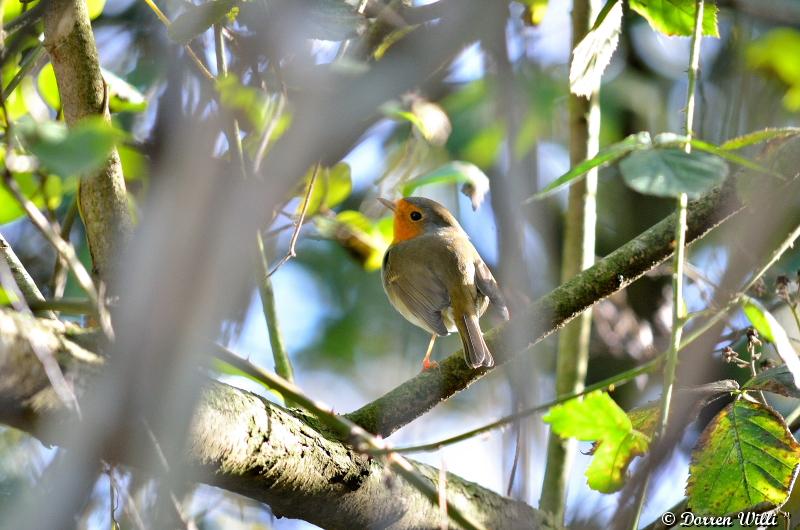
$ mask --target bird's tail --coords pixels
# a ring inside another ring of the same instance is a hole
[[[462,341],[466,363],[473,368],[486,367],[490,367],[494,365],[494,359],[486,344],[476,315],[465,315],[455,318],[457,328]]]

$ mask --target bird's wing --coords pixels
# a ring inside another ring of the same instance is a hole
[[[444,284],[437,276],[434,270],[422,260],[404,260],[402,273],[394,267],[392,256],[397,249],[388,250],[384,258],[383,277],[384,287],[389,295],[398,299],[392,301],[396,308],[408,319],[413,323],[418,324],[406,314],[406,310],[417,320],[426,325],[429,330],[441,335],[447,335],[448,331],[443,321],[441,312],[450,306],[450,299]]]
[[[504,319],[508,320],[509,316],[508,310],[503,296],[497,283],[490,270],[480,257],[478,257],[475,264],[475,283],[479,291],[488,298],[491,302],[501,313]]]

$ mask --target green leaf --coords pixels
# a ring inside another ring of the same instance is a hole
[[[351,210],[343,210],[332,219],[323,215],[315,218],[315,224],[321,235],[338,241],[360,260],[366,270],[370,271],[380,269],[383,256],[392,239],[392,217],[390,216],[374,221],[357,211]]]
[[[25,139],[26,146],[39,160],[41,164],[62,177],[84,174],[98,168],[104,164],[116,143],[124,138],[124,133],[118,130],[99,116],[93,116],[82,120],[69,130],[62,122],[35,123],[31,120],[18,122],[18,128]]]
[[[89,15],[90,20],[93,20],[99,17],[102,13],[104,9],[106,1],[104,0],[87,0],[87,7]]]
[[[32,201],[37,208],[43,209],[48,206],[54,209],[61,205],[64,194],[75,190],[73,186],[68,186],[54,175],[45,176],[44,181],[39,177],[30,173],[24,172],[22,173],[14,173],[12,177],[18,185],[23,196]],[[24,211],[7,187],[0,185],[0,224],[4,224],[15,220],[25,215]]]
[[[414,126],[414,130],[432,145],[440,146],[445,144],[452,130],[452,126],[446,113],[438,104],[427,101],[421,98],[416,98],[411,105],[410,111],[404,109],[395,103],[385,105],[382,110],[387,116],[408,121]]]
[[[742,298],[742,305],[744,313],[758,332],[760,336],[774,345],[780,357],[786,364],[787,369],[793,374],[795,387],[800,387],[800,359],[797,354],[783,327],[767,309],[756,300],[746,296]]]
[[[175,19],[168,29],[168,33],[171,39],[181,44],[186,44],[196,37],[208,30],[212,25],[219,22],[236,4],[238,0],[213,0],[199,5],[189,4],[185,11]]]
[[[481,169],[475,165],[468,162],[458,161],[452,161],[428,173],[405,182],[401,191],[403,196],[411,196],[416,189],[426,185],[462,183],[461,191],[471,200],[473,210],[477,209],[483,201],[485,195],[489,190],[489,179]]]
[[[6,290],[0,285],[0,306],[8,306],[15,302],[17,302],[19,299],[15,293]]]
[[[143,94],[131,84],[108,70],[100,69],[108,87],[109,93],[109,108],[110,112],[144,112],[147,108],[147,102]]]
[[[705,429],[693,451],[687,488],[688,505],[695,514],[722,516],[746,510],[765,511],[778,507],[786,502],[794,482],[797,468],[800,463],[800,447],[779,416],[769,407],[743,398],[731,403],[716,416]]]
[[[743,385],[743,389],[765,391],[793,398],[800,399],[800,389],[795,383],[795,377],[785,364],[767,369],[760,372],[749,380]]]
[[[37,84],[39,92],[42,98],[47,104],[49,106],[55,110],[59,110],[61,106],[60,94],[58,88],[56,79],[53,68],[52,63],[47,63],[41,70],[37,79]]]
[[[638,13],[646,19],[654,29],[668,36],[689,36],[693,34],[696,11],[696,0],[629,0],[629,5],[632,10]],[[708,2],[704,5],[702,28],[703,34],[707,36],[719,37],[717,21],[717,6]]]
[[[601,23],[587,33],[574,49],[570,69],[569,79],[571,92],[577,95],[587,97],[599,89],[602,75],[609,63],[618,43],[621,30],[622,14],[622,2],[615,2],[606,14]]]
[[[752,145],[769,141],[774,139],[794,136],[800,134],[800,127],[786,127],[782,128],[769,128],[753,132],[728,140],[719,147],[724,150],[737,150]]]
[[[352,186],[350,168],[348,164],[341,162],[330,168],[320,168],[313,189],[309,198],[309,202],[306,214],[309,218],[320,211],[326,211],[341,203],[351,194]],[[297,216],[302,210],[302,200],[305,196],[306,190],[315,169],[312,167],[306,175],[301,193],[301,200],[297,207]]]
[[[534,201],[542,198],[552,193],[582,176],[592,169],[598,167],[606,165],[617,160],[635,150],[650,146],[652,143],[650,136],[647,132],[639,132],[629,136],[622,141],[612,145],[602,150],[593,158],[582,162],[565,173],[552,182],[542,190],[525,200],[522,204],[528,204]]]
[[[266,125],[267,119],[271,109],[269,100],[265,96],[264,92],[248,86],[242,85],[237,76],[230,74],[216,81],[216,87],[220,95],[220,103],[229,110],[243,113],[254,128],[259,131],[263,131]]]
[[[768,32],[754,42],[750,43],[746,51],[746,60],[749,67],[760,70],[774,76],[787,85],[788,89],[783,99],[784,107],[792,111],[800,110],[800,65],[796,59],[800,54],[800,31],[792,28],[778,28]]]
[[[574,399],[550,409],[542,420],[550,424],[554,432],[563,437],[571,437],[586,441],[596,441],[593,459],[586,472],[589,486],[595,490],[607,493],[619,490],[623,486],[627,468],[633,458],[644,453],[649,446],[650,438],[645,434],[635,429],[629,417],[605,392],[592,392],[581,398]]]
[[[734,163],[757,172],[768,174],[774,174],[774,172],[763,166],[746,158],[734,154],[713,144],[696,139],[692,139],[690,143],[694,148],[705,152],[713,154]]]
[[[634,152],[620,163],[620,170],[627,185],[640,193],[664,197],[676,197],[685,192],[689,198],[697,198],[724,180],[728,173],[728,167],[724,160],[714,155],[695,151],[687,153],[680,149],[671,148],[667,149],[659,148]]]

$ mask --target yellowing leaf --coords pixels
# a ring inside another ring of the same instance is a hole
[[[770,407],[744,399],[739,399],[722,410],[709,424],[703,432],[693,452],[687,489],[688,505],[695,514],[722,516],[746,510],[765,511],[781,506],[788,499],[800,460],[800,447],[779,416]]]
[[[782,360],[786,363],[786,368],[790,371],[793,376],[795,386],[800,387],[800,360],[795,350],[784,329],[771,313],[756,300],[749,297],[743,297],[743,309],[745,314],[759,333],[761,337],[774,344],[777,351]]]
[[[624,485],[627,467],[634,457],[644,454],[650,444],[650,437],[634,428],[631,419],[606,393],[592,392],[582,399],[578,398],[552,408],[542,420],[551,425],[553,431],[563,437],[571,437],[586,441],[596,441],[593,459],[586,472],[589,486],[593,489],[606,493],[617,491]]]

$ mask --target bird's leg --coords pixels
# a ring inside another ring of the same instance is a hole
[[[433,347],[437,336],[434,332],[431,337],[425,356],[422,362],[423,367],[422,371],[426,371],[430,369],[437,368],[439,364],[435,361],[431,361],[430,358],[433,351]]]

